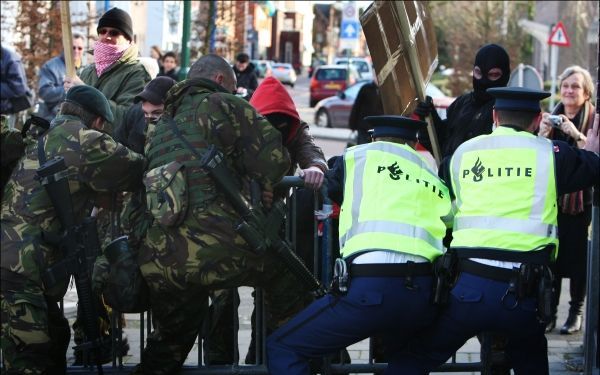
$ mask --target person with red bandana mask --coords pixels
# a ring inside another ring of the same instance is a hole
[[[108,100],[114,119],[113,123],[105,122],[101,131],[112,136],[115,129],[123,125],[128,110],[134,103],[134,99],[144,88],[151,78],[144,66],[138,59],[138,48],[133,42],[133,31],[131,18],[128,13],[118,8],[112,8],[103,14],[99,20],[97,29],[98,37],[93,49],[94,63],[84,67],[79,77],[66,77],[64,81],[65,92],[76,85],[90,85],[101,91]],[[98,194],[93,212],[97,217],[97,223],[100,243],[104,246],[114,239],[122,235],[123,231],[118,220],[111,220],[111,213],[118,213],[122,211],[122,203],[114,193]],[[110,327],[109,316],[113,313],[106,307],[99,312],[101,316],[101,328],[103,336],[108,340]],[[124,338],[120,348],[116,348],[118,356],[126,354],[129,346]],[[74,325],[76,344],[82,333],[80,325],[77,320]],[[105,363],[111,360],[110,350],[106,350],[102,355],[101,361]],[[82,364],[82,357],[77,351],[75,364]]]
[[[291,167],[287,174],[292,176],[298,168],[298,175],[304,179],[306,189],[318,190],[322,185],[328,166],[321,148],[315,145],[307,123],[301,120],[291,97],[284,86],[276,79],[272,77],[266,77],[254,92],[249,103],[277,129],[281,132],[283,144],[289,153],[291,160]],[[223,348],[232,348],[233,326],[231,320],[233,309],[234,294],[229,290],[220,290],[212,293],[211,297],[212,303],[210,310],[211,330],[208,334],[209,338],[205,343],[205,362],[212,364],[232,364],[233,360],[231,351],[224,352]],[[253,310],[252,319],[252,335],[249,350],[245,360],[246,365],[255,362],[255,338],[254,321],[255,314]],[[265,191],[263,195],[263,204],[268,207],[273,202],[273,193]],[[305,260],[310,256],[312,260],[312,253],[301,257]],[[296,249],[301,254],[305,253],[304,249]],[[312,242],[297,240],[298,245],[304,242]]]
[[[138,48],[133,42],[133,33],[131,17],[128,13],[118,8],[112,8],[102,15],[99,20],[97,30],[99,39],[95,42],[93,51],[95,63],[86,66],[81,73],[80,77],[66,77],[64,83],[65,91],[76,85],[86,84],[94,87],[101,91],[108,99],[115,118],[114,122],[105,125],[105,131],[110,134],[121,124],[129,107],[133,104],[135,96],[142,91],[151,78],[138,59]]]
[[[493,124],[492,113],[495,100],[486,90],[493,87],[505,87],[508,83],[510,76],[510,62],[509,55],[502,46],[495,44],[487,44],[480,48],[476,55],[472,73],[473,91],[469,92],[458,97],[447,109],[447,118],[442,120],[435,109],[432,100],[428,97],[426,101],[419,103],[414,113],[422,119],[431,114],[437,135],[442,157],[451,156],[459,145],[468,140],[477,136],[491,133]],[[420,142],[430,150],[428,137]]]

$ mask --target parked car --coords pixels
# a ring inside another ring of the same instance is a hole
[[[258,76],[258,78],[263,78],[271,75],[272,67],[273,66],[271,66],[273,62],[269,60],[251,60],[251,61],[255,66],[257,70]]]
[[[272,76],[280,81],[281,83],[290,85],[293,88],[297,78],[296,73],[292,65],[288,63],[274,63],[272,66]]]
[[[359,91],[362,86],[370,81],[362,80],[342,91],[340,91],[334,96],[326,98],[318,102],[315,109],[315,115],[314,124],[320,127],[348,128],[349,118],[354,102]],[[441,90],[431,83],[426,88],[426,95],[431,96],[433,100],[435,108],[442,119],[446,118],[446,110],[455,98],[447,97]]]
[[[358,57],[353,57],[349,58],[334,58],[334,64],[339,65],[346,65],[350,64],[354,66],[357,70],[360,75],[360,79],[367,80],[373,80],[374,76],[374,71],[372,66],[370,62],[366,58]]]
[[[338,91],[342,91],[360,80],[360,76],[355,67],[351,65],[325,65],[317,67],[310,81],[310,92],[309,103],[310,107],[314,107],[318,101],[331,96],[335,96]]]
[[[324,65],[326,65],[326,61],[322,59],[314,59],[312,63],[308,68],[308,78],[311,78],[313,74],[317,67]]]
[[[362,80],[349,87],[343,91],[339,91],[335,96],[329,97],[319,101],[315,109],[315,124],[320,127],[328,127],[345,128],[348,126],[350,113],[357,95],[360,89],[364,84],[370,82],[366,80]]]

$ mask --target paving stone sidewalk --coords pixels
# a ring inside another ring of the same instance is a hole
[[[560,335],[559,330],[568,315],[568,280],[564,280],[558,313],[557,328],[552,332],[547,334],[550,369],[550,375],[572,375],[577,373],[567,369],[564,362],[582,356],[583,332],[571,335]],[[251,294],[252,288],[243,287],[239,289],[241,301],[239,312],[239,331],[238,335],[240,358],[245,358],[250,339],[250,333],[251,327],[250,322],[253,306]],[[124,331],[127,336],[131,349],[128,355],[123,358],[123,363],[127,365],[139,364],[140,356],[140,314],[126,314],[126,327]],[[471,338],[457,353],[457,362],[461,363],[479,361],[480,344],[476,338]],[[353,363],[367,363],[369,352],[368,339],[348,347],[348,351]],[[65,313],[72,323],[75,317],[77,299],[75,289],[70,289],[64,299]],[[187,365],[198,365],[198,348],[196,343],[185,363]],[[74,359],[72,350],[68,351],[68,363],[72,363]],[[454,373],[457,374],[475,374],[474,372]],[[70,347],[75,346],[72,341]]]

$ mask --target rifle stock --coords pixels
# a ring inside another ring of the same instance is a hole
[[[324,295],[325,291],[323,287],[292,249],[289,244],[280,238],[277,228],[272,225],[266,225],[266,223],[282,222],[285,216],[285,212],[282,201],[275,202],[268,216],[264,214],[260,208],[253,207],[240,192],[235,182],[235,178],[224,163],[223,154],[212,144],[203,156],[201,162],[202,167],[209,173],[232,206],[240,216],[241,220],[236,230],[257,253],[262,254],[268,249],[274,250],[281,260],[287,265],[289,269],[306,288],[312,291],[318,296]]]

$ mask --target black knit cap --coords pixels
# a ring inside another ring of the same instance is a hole
[[[140,101],[148,101],[153,104],[156,105],[164,104],[168,92],[176,83],[176,81],[169,77],[164,76],[160,76],[152,80],[145,86],[143,91],[136,96],[135,95],[134,102],[136,103]]]
[[[98,23],[97,31],[98,30],[104,27],[111,27],[117,29],[122,32],[129,41],[133,41],[132,21],[130,15],[126,12],[116,7],[109,10],[102,15]]]

